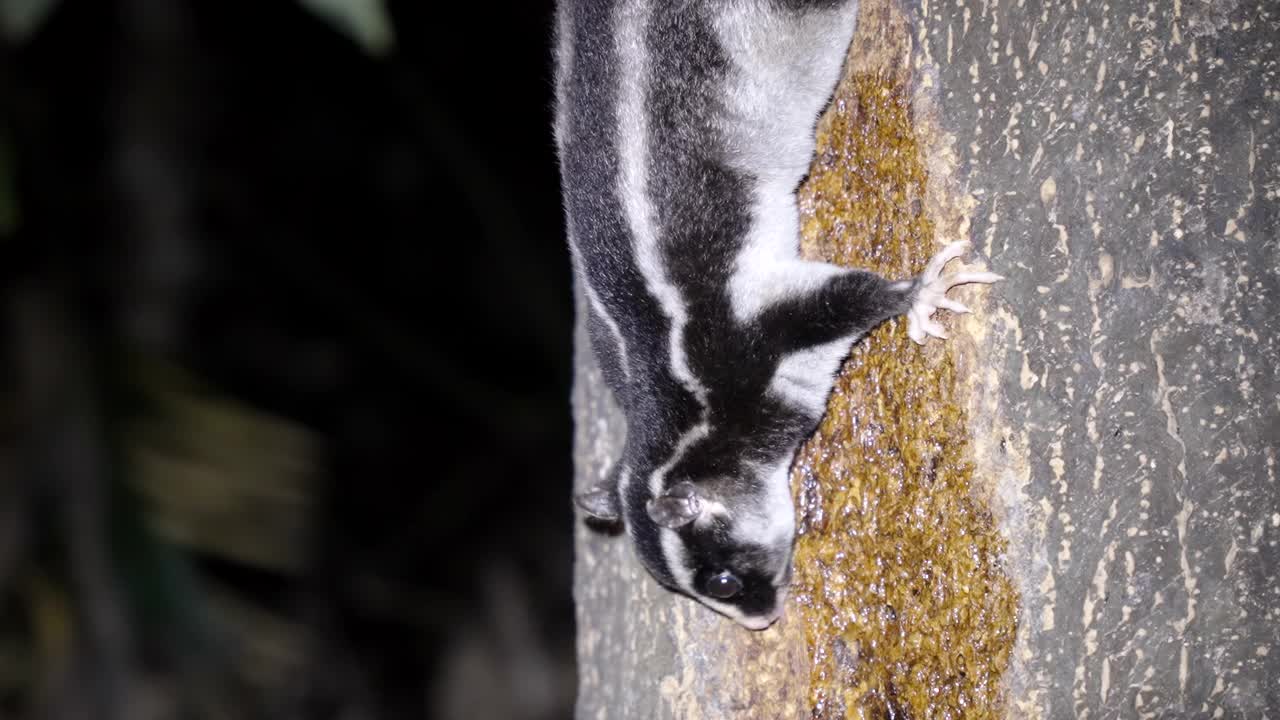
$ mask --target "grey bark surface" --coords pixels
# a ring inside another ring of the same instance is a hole
[[[914,4],[917,67],[955,154],[953,181],[976,200],[969,234],[992,268],[1008,277],[995,293],[970,415],[979,472],[993,477],[1003,529],[1010,540],[1008,570],[1023,594],[1018,643],[1006,682],[1010,717],[1262,717],[1280,712],[1280,385],[1280,152],[1280,4],[1236,0],[1081,3],[962,1]],[[580,718],[807,717],[807,671],[803,629],[790,617],[766,633],[751,634],[657,587],[638,565],[625,538],[607,538],[578,525],[575,594],[579,606]],[[579,489],[598,481],[618,452],[623,430],[579,327],[574,405]]]
[[[998,416],[974,421],[1026,460],[1025,471],[1000,477],[1023,612],[1010,691],[1015,708],[1046,717],[1256,717],[1280,711],[1280,499],[1276,468],[1280,431],[1280,385],[1274,375],[1280,354],[1280,273],[1277,126],[1280,116],[1280,6],[1273,2],[988,3],[927,4],[920,16],[923,54],[938,67],[943,124],[954,135],[963,181],[977,198],[971,237],[1008,281],[1000,288],[988,366],[999,379],[986,387]]]

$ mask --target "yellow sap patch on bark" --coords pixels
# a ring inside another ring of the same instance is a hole
[[[822,425],[797,456],[793,479],[800,519],[792,594],[805,624],[812,662],[810,701],[819,718],[938,717],[990,718],[1002,715],[1000,683],[1016,635],[1017,595],[999,564],[1005,546],[977,492],[969,456],[963,397],[957,390],[956,368],[946,342],[935,340],[924,350],[907,339],[904,319],[886,323],[860,343],[842,372]],[[853,74],[841,86],[819,130],[817,152],[811,174],[799,191],[805,256],[875,271],[891,278],[911,278],[941,246],[926,210],[926,175],[906,88],[886,74]]]

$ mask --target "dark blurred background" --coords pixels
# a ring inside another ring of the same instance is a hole
[[[445,4],[409,0],[0,0],[0,718],[558,718],[570,716],[574,693],[569,418],[570,287],[551,131],[551,1]]]

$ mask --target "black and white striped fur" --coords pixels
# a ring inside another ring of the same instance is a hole
[[[591,343],[628,424],[624,451],[605,482],[576,499],[595,518],[623,522],[643,563],[661,584],[695,599],[753,629],[765,628],[781,614],[796,527],[787,474],[795,451],[820,420],[837,370],[854,342],[885,319],[908,313],[912,339],[944,335],[930,317],[936,308],[966,311],[943,295],[953,285],[999,279],[987,272],[939,276],[943,265],[966,248],[961,242],[946,247],[917,279],[893,282],[867,272],[802,260],[798,255],[799,221],[794,193],[812,160],[816,120],[833,92],[855,26],[856,0],[561,0],[558,10],[557,137],[574,267],[587,297]]]

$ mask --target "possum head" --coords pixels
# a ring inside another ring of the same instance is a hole
[[[579,506],[598,521],[623,522],[645,567],[661,585],[689,597],[751,629],[762,631],[781,616],[791,573],[791,558],[795,535],[794,510],[787,483],[786,465],[768,470],[751,469],[731,477],[672,479],[657,494],[623,467],[618,474],[616,492],[605,485],[577,496]]]

